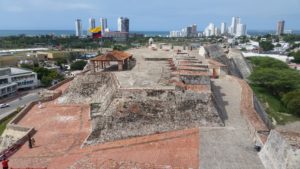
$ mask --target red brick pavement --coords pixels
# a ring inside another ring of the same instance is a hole
[[[53,102],[44,103],[44,108],[40,109],[35,105],[18,124],[33,127],[38,131],[34,136],[36,143],[35,148],[29,149],[27,143],[20,148],[10,159],[10,166],[16,168],[24,168],[28,167],[35,168],[40,168],[44,167],[56,169],[70,168],[74,169],[105,168],[110,168],[114,169],[123,168],[132,168],[132,167],[160,169],[165,168],[162,166],[173,166],[173,168],[198,168],[199,136],[199,129],[191,129],[158,134],[149,136],[139,137],[80,148],[83,142],[90,132],[89,109],[89,105],[58,105]],[[66,90],[68,85],[62,85],[60,89]]]

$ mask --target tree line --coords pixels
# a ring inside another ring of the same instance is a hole
[[[286,106],[288,113],[294,114],[300,116],[300,73],[296,70],[289,68],[287,64],[278,60],[272,58],[264,57],[251,57],[250,60],[254,67],[254,71],[252,73],[249,78],[251,84],[264,88],[267,91],[274,96],[280,99],[282,103]]]

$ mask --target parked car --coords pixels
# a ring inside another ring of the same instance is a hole
[[[4,108],[9,107],[9,104],[0,104],[0,108]]]

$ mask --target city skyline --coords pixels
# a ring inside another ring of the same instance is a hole
[[[83,2],[79,0],[67,0],[63,1],[55,0],[29,0],[25,1],[17,0],[0,0],[0,19],[4,21],[0,23],[0,30],[15,30],[30,29],[45,30],[49,29],[62,30],[73,30],[74,20],[78,18],[82,20],[83,29],[88,29],[88,18],[98,18],[103,17],[107,18],[110,28],[116,30],[117,26],[116,19],[121,16],[125,16],[131,19],[131,30],[150,31],[164,31],[180,29],[184,25],[189,25],[193,23],[197,24],[199,30],[203,30],[209,22],[218,23],[225,22],[228,24],[231,22],[227,19],[233,16],[240,16],[247,25],[249,30],[276,30],[276,25],[279,20],[286,20],[286,29],[300,30],[300,24],[298,20],[300,13],[299,7],[300,3],[298,0],[288,0],[283,2],[276,0],[269,2],[255,0],[243,2],[235,0],[229,0],[225,2],[221,0],[205,1],[199,2],[195,0],[190,0],[189,3],[182,3],[178,0],[166,1],[160,1],[156,0],[143,2],[136,0],[130,0],[126,1],[116,0],[100,2],[94,0],[90,0]],[[261,5],[255,5],[256,1]]]

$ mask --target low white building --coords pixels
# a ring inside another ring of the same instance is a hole
[[[292,59],[293,61],[294,57],[290,57],[286,55],[269,54],[261,54],[249,52],[242,52],[243,56],[246,57],[268,57],[276,59],[286,63],[289,63]]]
[[[28,89],[37,87],[38,83],[37,75],[36,73],[29,70],[22,69],[9,67],[10,68],[0,68],[0,97],[2,97],[14,94],[19,89]]]

